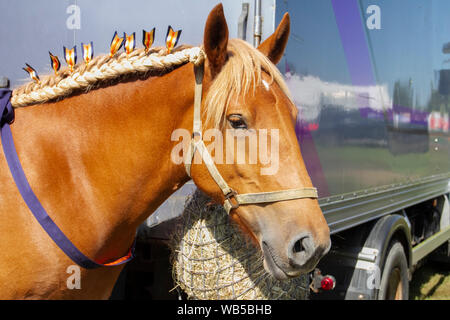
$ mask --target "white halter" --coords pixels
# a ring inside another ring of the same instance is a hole
[[[318,198],[317,189],[313,187],[309,188],[302,188],[282,190],[278,191],[242,194],[238,194],[234,189],[230,188],[217,169],[212,158],[203,141],[202,134],[201,108],[202,86],[204,71],[204,63],[194,64],[195,78],[194,114],[193,121],[193,128],[192,139],[187,153],[185,157],[185,167],[188,175],[191,176],[191,165],[196,151],[198,150],[211,176],[221,190],[225,198],[223,205],[228,215],[232,209],[237,209],[240,205],[266,203],[305,198]]]

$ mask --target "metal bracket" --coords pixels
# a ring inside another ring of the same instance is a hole
[[[369,271],[373,270],[377,257],[379,254],[379,250],[377,249],[367,247],[363,247],[360,251],[354,252],[349,251],[343,252],[333,251],[333,253],[339,256],[344,257],[348,259],[346,263],[350,266],[354,266],[355,269],[360,269],[364,270]],[[356,261],[356,265],[355,262],[353,262]]]
[[[8,88],[10,87],[10,83],[8,78],[4,77],[0,77],[0,88]]]
[[[239,17],[238,22],[238,38],[239,38],[245,41],[246,40],[247,26],[248,17],[249,11],[249,3],[242,3],[242,7],[241,14]]]
[[[254,47],[258,47],[261,41],[262,33],[262,20],[261,11],[262,13],[261,6],[261,0],[255,0],[254,22],[254,28],[253,32],[254,36],[253,43]]]

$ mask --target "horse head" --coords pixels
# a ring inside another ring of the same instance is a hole
[[[277,279],[295,277],[312,270],[330,247],[330,232],[315,195],[283,197],[289,190],[314,190],[303,160],[295,131],[297,110],[289,96],[289,92],[280,73],[275,66],[281,59],[289,37],[290,25],[289,14],[285,15],[274,33],[256,49],[241,40],[228,38],[228,29],[221,3],[211,11],[206,22],[203,46],[205,54],[202,103],[203,140],[208,141],[206,131],[214,129],[214,142],[197,154],[197,158],[206,152],[214,158],[213,168],[207,166],[207,161],[193,161],[190,167],[190,175],[200,189],[219,203],[227,203],[230,216],[260,247],[264,254],[264,268]],[[251,199],[254,194],[260,194],[259,200],[240,205],[249,193]]]

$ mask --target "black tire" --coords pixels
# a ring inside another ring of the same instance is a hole
[[[378,296],[378,300],[408,300],[409,296],[409,287],[408,266],[406,256],[402,244],[398,241],[394,240],[391,244],[387,251],[385,262],[383,267]]]

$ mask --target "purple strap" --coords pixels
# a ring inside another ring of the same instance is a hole
[[[10,125],[14,120],[14,110],[10,102],[11,91],[7,89],[0,89],[0,111],[2,116],[0,121],[1,129],[1,139],[4,152],[11,173],[18,189],[24,200],[36,219],[51,238],[67,256],[80,266],[87,269],[92,269],[104,266],[116,266],[130,261],[134,256],[134,243],[128,255],[119,259],[112,263],[102,264],[96,262],[90,259],[80,252],[58,227],[49,216],[34,193],[29,184],[19,160],[15,147]]]

